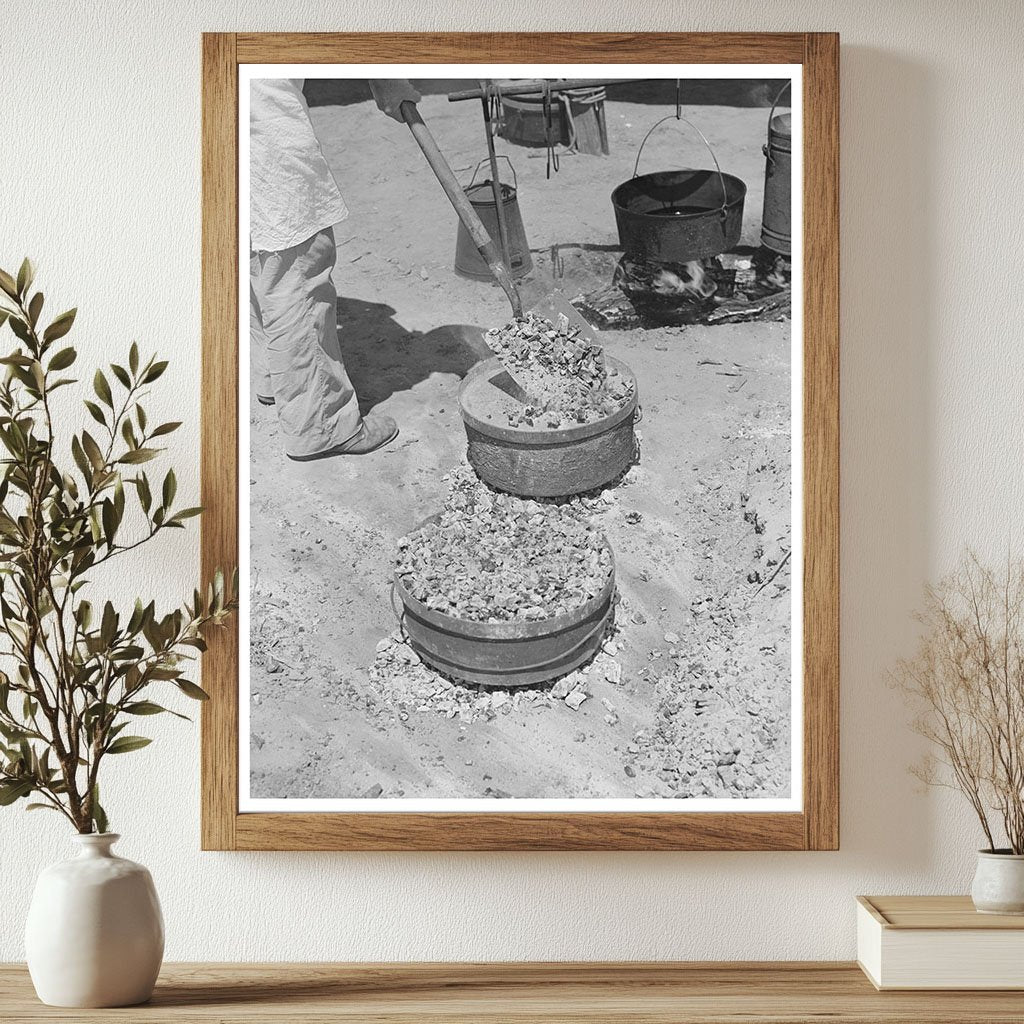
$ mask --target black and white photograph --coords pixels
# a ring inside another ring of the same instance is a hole
[[[788,810],[800,808],[802,645],[802,217],[800,66],[740,64],[687,66],[244,66],[239,89],[239,337],[240,809]]]

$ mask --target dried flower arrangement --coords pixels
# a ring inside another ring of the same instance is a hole
[[[968,799],[978,818],[990,851],[997,851],[997,838],[1004,836],[1010,852],[1024,855],[1024,562],[1009,560],[1003,573],[982,565],[974,555],[969,555],[958,569],[927,590],[924,610],[916,617],[924,629],[915,657],[899,662],[895,681],[919,710],[913,728],[938,746],[939,756],[930,755],[912,770],[924,783],[957,789]]]
[[[633,382],[607,364],[602,347],[591,342],[560,313],[555,324],[532,312],[501,327],[488,330],[484,339],[528,397],[522,406],[507,413],[510,426],[558,428],[595,422],[608,417],[623,407],[633,395]]]
[[[411,594],[429,608],[467,621],[490,622],[543,620],[576,609],[598,595],[607,584],[613,570],[612,552],[602,531],[590,523],[587,512],[580,503],[559,504],[528,500],[491,490],[466,467],[453,470],[445,506],[439,517],[398,541],[397,573]]]

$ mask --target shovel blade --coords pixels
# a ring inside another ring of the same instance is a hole
[[[562,292],[552,291],[540,297],[528,307],[530,311],[555,323],[559,315],[564,315],[572,326],[577,327],[582,335],[589,343],[599,344],[592,327],[580,313],[571,304]]]
[[[542,294],[536,294],[530,303],[527,310],[556,324],[559,316],[564,315],[571,325],[578,328],[582,337],[590,344],[600,345],[591,326],[586,320],[571,304],[562,292],[555,290],[550,290]],[[523,403],[528,400],[528,391],[523,381],[517,378],[514,370],[506,367],[504,373],[498,378],[491,379],[493,385]]]
[[[526,391],[515,379],[508,370],[503,369],[500,373],[495,376],[490,378],[490,383],[499,390],[503,392],[522,404],[527,403],[529,397]]]

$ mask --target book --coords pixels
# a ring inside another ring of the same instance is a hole
[[[878,990],[919,989],[1024,989],[1024,916],[978,914],[969,896],[859,896],[857,911],[858,964]]]

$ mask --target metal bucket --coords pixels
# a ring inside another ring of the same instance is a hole
[[[498,134],[512,144],[534,148],[560,144],[570,150],[596,155],[609,155],[609,149],[605,113],[606,92],[604,87],[586,87],[567,91],[551,97],[546,101],[542,95],[535,96],[527,95],[501,97],[501,113]]]
[[[517,200],[517,181],[514,169],[508,160],[513,177],[513,185],[501,183],[502,208],[507,232],[512,277],[517,280],[532,270],[532,260]],[[476,176],[484,162],[477,165],[470,183],[464,191],[491,238],[497,242],[501,238],[497,206],[495,202],[492,179],[476,182]],[[457,237],[454,267],[457,274],[474,280],[493,281],[494,276],[465,227],[460,220]]]
[[[424,661],[443,674],[474,683],[500,687],[528,686],[554,679],[571,671],[588,661],[597,653],[613,613],[615,582],[613,554],[612,570],[605,585],[598,594],[579,608],[545,620],[486,623],[462,619],[430,609],[411,594],[396,573],[392,590],[402,606],[395,610],[414,650]]]
[[[628,255],[656,262],[685,262],[707,256],[715,256],[734,247],[741,236],[746,185],[740,178],[722,172],[715,155],[703,133],[685,118],[679,118],[700,134],[715,164],[715,170],[687,169],[651,173],[638,176],[639,162],[645,143],[655,129],[677,116],[670,115],[656,123],[646,135],[637,154],[633,178],[619,185],[611,195],[621,246]]]
[[[525,497],[565,497],[602,487],[624,472],[635,461],[637,446],[634,425],[638,417],[638,393],[635,379],[627,365],[606,356],[608,364],[633,382],[633,397],[623,408],[598,422],[567,427],[546,429],[511,427],[503,414],[505,394],[492,382],[502,374],[502,363],[496,358],[486,360],[471,368],[460,386],[459,402],[468,442],[467,457],[478,476],[491,487]]]
[[[550,143],[569,145],[569,129],[563,114],[563,107],[556,99],[550,103],[550,116],[541,96],[502,96],[501,103],[501,118],[497,134],[512,144],[536,148],[544,147]]]
[[[763,149],[766,159],[764,198],[762,222],[761,241],[766,248],[785,256],[791,255],[791,186],[792,122],[790,113],[774,115],[774,105],[769,119],[768,140]]]

